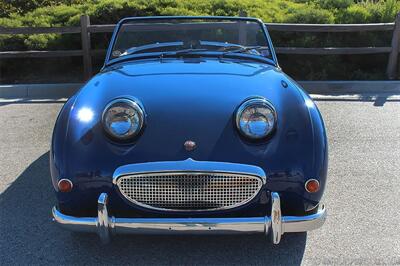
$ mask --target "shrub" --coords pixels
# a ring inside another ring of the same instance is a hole
[[[288,23],[289,22],[296,23],[302,23],[323,24],[327,23],[325,24],[333,23],[334,21],[334,17],[332,13],[330,11],[322,9],[319,9],[313,6],[308,6],[307,8],[301,9],[293,9],[288,12],[290,12],[287,18]]]
[[[354,4],[354,1],[352,0],[319,0],[317,2],[320,7],[324,9],[331,9],[329,10],[336,9],[344,9]]]
[[[385,22],[392,22],[394,17],[396,16],[399,11],[400,13],[400,1],[396,0],[388,0],[382,2],[382,9],[380,21]]]
[[[365,6],[359,5],[352,5],[343,11],[339,14],[338,15],[337,21],[340,23],[366,23],[371,21],[371,14]]]
[[[361,3],[362,6],[365,7],[370,14],[370,20],[372,21],[385,22],[392,22],[397,13],[400,11],[400,1],[396,0],[388,0],[384,1],[380,1],[376,3],[370,1]]]
[[[343,10],[339,10],[336,15],[337,16],[336,21],[338,23],[365,23],[388,22],[393,22],[394,19],[397,13],[400,12],[400,1],[396,0],[390,0],[382,1],[382,0],[377,2],[371,1],[364,1],[357,4],[352,5]]]
[[[72,5],[81,4],[85,2],[85,0],[0,0],[0,14],[3,16],[7,16],[12,13],[16,13],[23,14],[34,10],[41,7],[54,6],[64,4],[68,5]]]

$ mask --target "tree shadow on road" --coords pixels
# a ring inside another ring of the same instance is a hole
[[[110,244],[102,246],[96,235],[70,233],[59,228],[51,222],[50,210],[55,201],[52,185],[50,180],[49,165],[47,152],[34,161],[0,196],[0,259],[3,265],[10,264],[140,264],[216,264],[220,265],[229,264],[282,264],[299,265],[302,260],[306,243],[306,233],[284,235],[280,245],[275,246],[266,241],[262,235],[250,236],[134,236],[117,236]]]

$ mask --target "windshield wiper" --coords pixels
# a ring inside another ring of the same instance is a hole
[[[257,55],[261,55],[261,53],[257,50],[266,47],[258,46],[243,46],[237,45],[239,46],[226,46],[219,49],[219,51],[220,51],[224,52],[220,55],[223,56],[230,53],[243,53],[254,50],[257,53],[251,53]]]
[[[166,56],[178,56],[194,54],[197,52],[202,52],[209,51],[208,49],[200,48],[187,48],[189,49],[184,49],[175,51],[171,51],[163,52],[159,55],[160,60],[161,60]]]
[[[148,50],[151,50],[157,48],[161,48],[178,46],[182,46],[185,44],[181,41],[176,41],[178,42],[163,42],[159,43],[159,42],[154,43],[140,46],[136,47],[128,48],[130,49],[125,50],[125,52],[118,56],[120,57],[122,56],[129,55],[141,52]]]
[[[210,49],[200,48],[187,48],[189,49],[185,49],[174,51],[165,52],[164,55],[166,54],[171,55],[178,55],[176,56],[183,55],[198,52],[210,51],[208,50]]]

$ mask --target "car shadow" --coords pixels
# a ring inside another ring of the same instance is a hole
[[[302,261],[307,237],[306,233],[284,235],[280,245],[272,245],[262,235],[246,236],[140,236],[128,235],[115,237],[109,245],[101,245],[97,235],[71,233],[63,230],[51,222],[50,211],[55,199],[49,173],[49,155],[47,151],[24,170],[19,176],[0,196],[0,259],[3,265],[10,264],[45,264],[49,263],[66,264],[198,264],[222,265],[227,264],[282,264],[299,265]]]

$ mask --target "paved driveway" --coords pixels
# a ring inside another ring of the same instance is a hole
[[[0,103],[0,265],[31,264],[217,264],[344,264],[400,264],[400,104],[399,100],[387,101],[385,97],[371,102],[367,97],[362,100],[331,98],[316,101],[325,119],[328,131],[330,150],[329,181],[324,199],[328,208],[329,216],[324,228],[308,233],[285,235],[279,246],[274,246],[265,241],[262,236],[240,236],[206,237],[196,236],[166,237],[120,236],[107,246],[100,246],[97,236],[82,236],[63,231],[50,222],[50,212],[54,199],[49,173],[48,156],[50,138],[56,115],[63,104],[59,103]]]

